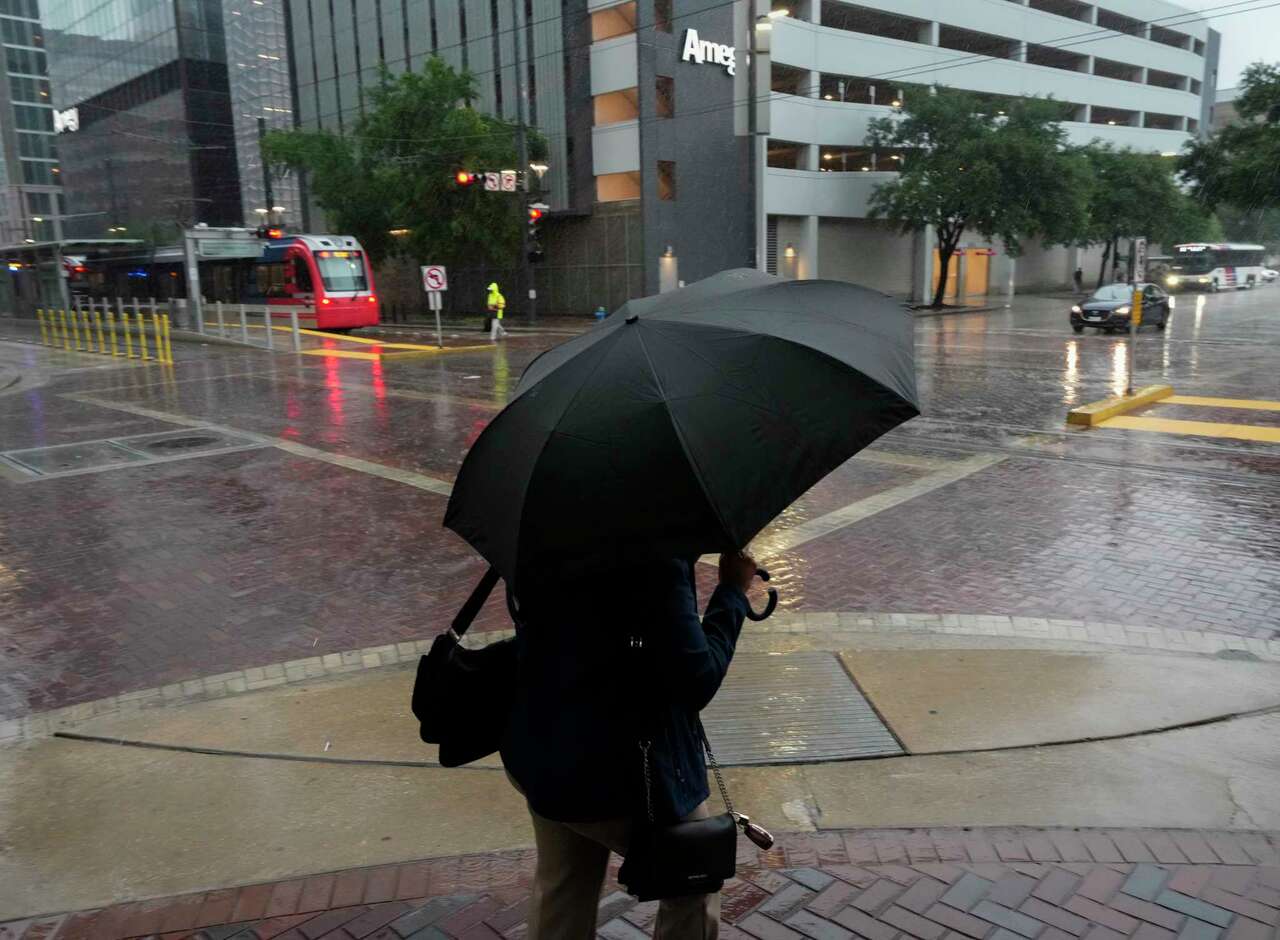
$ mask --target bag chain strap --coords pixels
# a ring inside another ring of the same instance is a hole
[[[699,728],[706,753],[724,803],[727,812],[732,816],[737,817],[717,760],[713,752],[704,730],[699,721]]]

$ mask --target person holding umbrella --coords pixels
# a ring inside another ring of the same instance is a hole
[[[728,669],[749,606],[746,591],[758,569],[750,555],[727,553],[720,555],[719,582],[699,623],[693,559],[668,559],[541,585],[522,594],[517,633],[521,648],[521,679],[500,754],[510,777],[529,802],[538,855],[528,923],[530,939],[593,937],[609,853],[627,853],[638,805],[646,802],[637,730],[650,740],[651,797],[658,820],[705,819],[709,792],[699,712],[711,701]],[[717,937],[720,902],[719,893],[689,895],[662,900],[654,937],[670,940]]]
[[[754,270],[734,270],[662,295],[632,301],[593,329],[543,353],[528,366],[512,399],[476,439],[457,475],[443,523],[471,544],[491,567],[456,621],[463,630],[499,577],[505,581],[516,632],[515,665],[486,694],[511,700],[499,726],[499,748],[510,777],[530,803],[539,856],[528,935],[535,940],[593,937],[598,896],[610,849],[626,853],[619,879],[637,896],[662,899],[658,938],[717,937],[719,886],[733,871],[735,847],[720,836],[737,828],[762,847],[769,837],[732,808],[698,716],[725,678],[744,618],[764,619],[778,601],[774,590],[763,614],[752,611],[745,592],[754,577],[769,578],[741,548],[815,483],[884,433],[918,414],[912,316],[887,295],[834,281],[785,281]],[[719,582],[699,623],[694,573],[698,557],[720,552]],[[467,715],[443,702],[422,712],[440,726],[423,738],[432,742]],[[716,775],[727,813],[708,818],[705,752]]]

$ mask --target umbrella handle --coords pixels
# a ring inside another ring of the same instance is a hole
[[[767,603],[763,612],[757,612],[748,605],[746,613],[747,618],[755,622],[763,621],[773,614],[778,602],[778,593],[776,589],[769,587]],[[765,582],[771,581],[771,575],[766,569],[758,568],[756,574]]]

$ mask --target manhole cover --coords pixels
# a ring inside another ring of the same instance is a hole
[[[153,441],[144,445],[147,450],[166,451],[208,446],[208,445],[222,443],[222,439],[216,436],[206,435],[189,435],[178,437],[173,437]]]
[[[903,754],[900,745],[850,679],[835,654],[824,652],[800,652],[784,654],[738,653],[720,691],[703,714],[705,729],[717,757],[725,764],[807,763]]]
[[[47,475],[79,471],[91,468],[113,466],[139,462],[145,458],[109,441],[97,441],[75,444],[61,445],[7,452],[5,457],[37,475]]]

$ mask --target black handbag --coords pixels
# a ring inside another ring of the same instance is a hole
[[[647,819],[635,822],[624,861],[618,873],[618,880],[625,890],[642,902],[690,895],[715,893],[735,874],[737,858],[737,828],[741,826],[745,835],[760,848],[769,849],[774,841],[771,834],[734,810],[717,761],[699,721],[699,733],[726,809],[724,814],[662,826],[655,820],[649,754],[651,741],[641,741]]]
[[[420,725],[421,740],[439,745],[439,762],[446,767],[460,766],[485,757],[497,751],[511,711],[518,670],[517,648],[514,639],[506,639],[478,649],[465,649],[459,642],[500,578],[495,569],[489,568],[453,621],[449,630],[436,637],[429,652],[420,658],[410,706]]]

